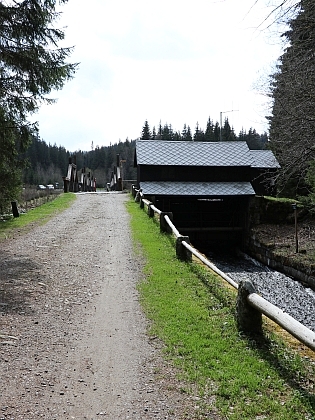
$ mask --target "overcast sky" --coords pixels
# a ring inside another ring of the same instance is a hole
[[[267,113],[266,97],[255,88],[261,78],[269,73],[280,53],[280,42],[277,37],[272,38],[269,31],[262,31],[259,27],[270,10],[266,6],[267,0],[247,0],[197,0],[190,2],[175,0],[69,0],[68,4],[62,7],[63,15],[57,26],[66,26],[65,46],[76,46],[70,61],[81,62],[74,79],[67,83],[62,91],[53,92],[51,96],[58,99],[56,104],[42,107],[33,119],[39,122],[40,137],[48,143],[60,145],[71,151],[91,149],[91,144],[101,146],[139,137],[146,118],[151,128],[160,124],[172,124],[174,130],[181,132],[185,123],[194,131],[197,121],[204,130],[208,117],[219,122],[221,111],[224,120],[226,116],[238,135],[242,127],[247,130],[251,127],[262,133],[267,127],[265,117]]]

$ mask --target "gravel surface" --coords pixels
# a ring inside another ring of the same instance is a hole
[[[73,206],[44,225],[35,227],[28,233],[0,242],[0,419],[136,419],[170,419],[219,418],[215,412],[199,415],[199,408],[204,402],[194,393],[181,392],[186,385],[179,382],[174,369],[162,357],[161,344],[146,335],[148,324],[140,308],[136,286],[141,274],[141,261],[134,258],[129,231],[129,218],[124,205],[127,195],[110,193],[94,194],[79,194]]]
[[[305,287],[297,281],[283,274],[271,269],[248,257],[246,258],[235,257],[231,255],[220,256],[217,254],[211,254],[210,259],[217,267],[231,277],[237,284],[243,279],[249,279],[254,285],[258,293],[267,300],[278,307],[304,325],[315,332],[315,293],[312,289]]]

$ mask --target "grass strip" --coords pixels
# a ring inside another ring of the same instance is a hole
[[[199,405],[199,418],[208,418],[211,414],[214,397],[216,408],[225,419],[315,419],[315,399],[313,389],[315,368],[313,360],[303,358],[266,330],[264,338],[243,336],[237,329],[234,317],[236,294],[224,284],[219,277],[196,262],[190,263],[181,262],[176,258],[174,246],[175,242],[172,236],[160,233],[159,226],[155,219],[150,219],[132,199],[126,204],[131,217],[131,225],[136,249],[145,257],[144,279],[139,286],[142,304],[147,315],[151,322],[150,334],[157,336],[164,342],[166,355],[179,370],[189,389],[189,384],[197,387],[201,398]]]
[[[26,213],[21,213],[19,218],[11,218],[7,220],[0,221],[0,240],[3,240],[12,237],[16,232],[21,233],[27,232],[31,228],[35,226],[44,224],[51,218],[57,214],[63,211],[71,205],[76,198],[76,195],[72,193],[68,193],[66,194],[62,193],[56,198],[52,201],[45,203],[40,206],[30,210]]]

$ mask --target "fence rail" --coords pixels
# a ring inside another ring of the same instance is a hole
[[[169,216],[167,215],[165,215],[164,218],[166,222],[169,226],[172,231],[172,232],[175,236],[177,238],[181,236],[179,232],[176,228],[174,224],[172,222]]]
[[[181,242],[185,248],[186,248],[201,261],[212,270],[222,277],[225,280],[232,286],[236,289],[238,289],[238,284],[232,279],[227,275],[219,269],[201,254],[193,247],[185,241]]]
[[[258,310],[270,319],[277,323],[280,326],[308,347],[314,351],[315,349],[315,333],[296,320],[288,314],[284,312],[279,308],[257,294],[253,293],[247,296],[247,299],[251,306]]]
[[[172,218],[172,213],[167,213],[163,212],[157,208],[148,200],[143,197],[142,191],[136,189],[132,185],[132,194],[135,198],[135,201],[139,202],[142,208],[146,205],[148,209],[148,213],[152,218],[155,213],[159,215],[161,231],[169,232],[174,234],[176,238],[176,251],[178,258],[190,261],[193,255],[237,290],[238,290],[237,305],[237,320],[239,328],[247,332],[261,332],[261,315],[263,314],[267,317],[272,320],[309,348],[315,351],[315,333],[286,313],[256,293],[253,285],[248,280],[237,283],[223,272],[219,269],[190,244],[189,237],[181,235],[173,223]]]

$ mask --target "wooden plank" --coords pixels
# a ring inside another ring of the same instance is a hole
[[[181,236],[179,232],[176,228],[175,226],[170,219],[169,216],[165,215],[164,218],[167,223],[171,229],[174,235],[178,238],[180,236]]]
[[[241,227],[185,227],[181,228],[180,226],[180,231],[183,232],[205,232],[209,231],[209,232],[213,231],[214,232],[218,232],[222,231],[223,232],[237,231],[241,231],[244,229]]]
[[[154,211],[155,212],[160,215],[161,214],[161,210],[160,210],[153,205],[151,205],[151,207]]]
[[[238,289],[238,284],[232,279],[219,269],[201,254],[194,248],[189,244],[183,240],[182,245],[184,246],[189,250],[206,265],[219,275],[231,285],[236,289]]]

